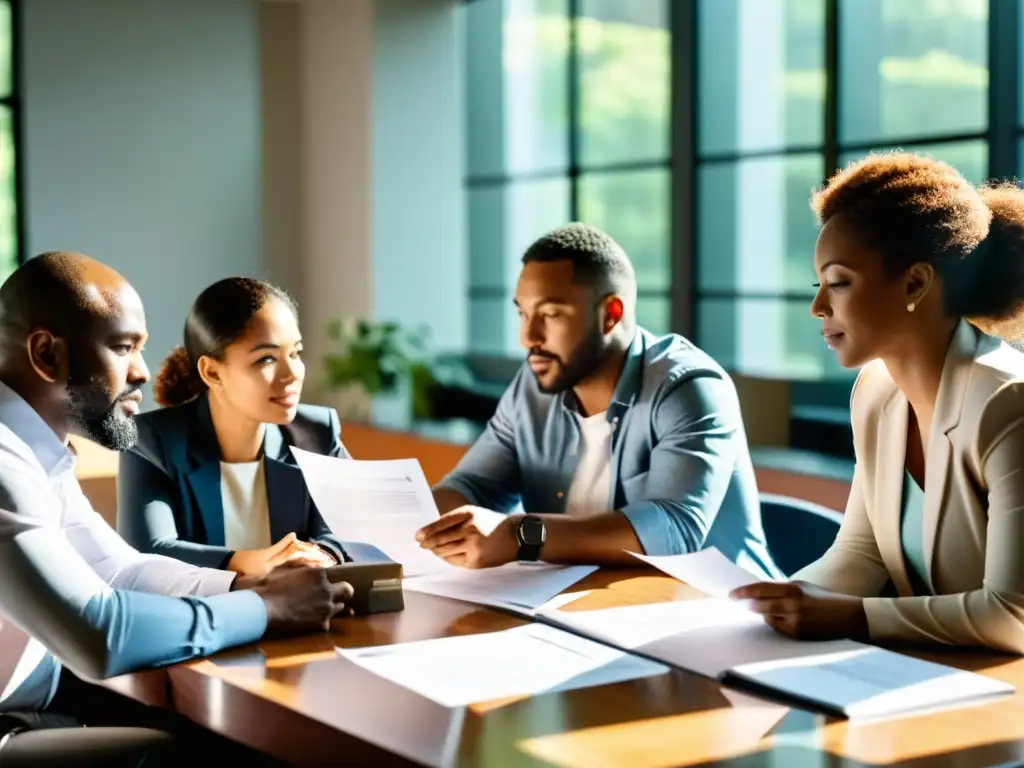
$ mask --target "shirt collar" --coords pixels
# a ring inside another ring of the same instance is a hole
[[[643,361],[646,350],[646,341],[643,330],[638,327],[626,355],[625,362],[612,398],[612,405],[628,408],[634,404],[642,386]]]
[[[58,438],[56,434],[32,406],[6,384],[0,382],[0,421],[28,446],[48,476],[52,477],[73,468],[75,463],[75,455],[69,447]]]
[[[633,406],[641,389],[644,357],[647,344],[643,330],[638,327],[629,348],[626,353],[624,365],[607,411],[607,416],[610,422],[623,410]],[[578,407],[575,396],[570,388],[561,394],[561,404],[567,411],[578,413]]]

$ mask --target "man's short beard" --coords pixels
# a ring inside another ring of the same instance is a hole
[[[554,380],[546,386],[538,380],[539,389],[546,394],[558,394],[573,388],[597,370],[608,350],[599,326],[595,325],[590,332],[571,353],[567,361],[563,361],[558,357],[539,350],[532,350],[529,354],[553,360],[558,366],[558,373]]]
[[[80,378],[72,376],[68,379],[66,405],[71,431],[81,435],[110,450],[125,451],[133,447],[138,438],[138,428],[133,417],[124,412],[120,403],[124,396],[136,391],[139,387],[129,387],[112,399],[105,381],[100,377],[88,377]]]

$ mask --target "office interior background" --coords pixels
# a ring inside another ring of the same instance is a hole
[[[950,161],[971,180],[1017,177],[1024,162],[1020,0],[92,0],[1,0],[0,10],[0,259],[5,275],[22,259],[53,248],[80,250],[115,266],[137,287],[147,307],[151,368],[179,341],[187,307],[202,288],[222,276],[250,273],[288,288],[300,304],[307,351],[307,400],[344,403],[347,413],[381,421],[409,415],[409,429],[478,428],[523,356],[512,298],[522,252],[535,237],[567,221],[580,219],[609,231],[634,259],[640,284],[640,322],[654,332],[683,332],[725,365],[736,378],[752,444],[765,456],[844,462],[851,456],[847,401],[854,373],[838,368],[810,314],[816,229],[808,196],[835,169],[869,151],[903,147]],[[331,324],[396,323],[399,334],[428,329],[426,345],[409,353],[434,372],[427,403],[409,395],[413,374],[395,396],[380,392],[367,411],[367,386],[330,387],[325,359],[340,352]]]

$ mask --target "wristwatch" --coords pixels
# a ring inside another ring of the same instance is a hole
[[[533,515],[526,515],[519,522],[516,528],[516,536],[519,547],[517,557],[518,561],[533,562],[539,560],[541,549],[546,540],[546,528],[541,518]]]

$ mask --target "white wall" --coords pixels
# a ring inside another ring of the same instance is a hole
[[[180,341],[183,319],[192,300],[207,284],[230,274],[263,275],[260,203],[259,35],[256,5],[250,0],[33,0],[23,3],[24,157],[28,253],[62,248],[82,251],[114,266],[134,284],[146,305],[151,338],[148,359],[153,370],[170,347]]]
[[[310,367],[309,393],[315,395],[329,322],[336,317],[394,319],[410,326],[430,325],[437,350],[464,349],[466,338],[461,42],[457,27],[457,0],[306,0],[284,3],[249,0],[31,0],[24,5],[25,180],[29,253],[61,248],[85,251],[122,271],[144,297],[150,326],[149,361],[154,371],[167,350],[178,342],[187,307],[204,286],[230,273],[265,276],[283,285],[299,299]]]
[[[322,375],[321,358],[327,348],[326,329],[331,320],[350,316],[366,318],[372,314],[372,279],[370,165],[373,11],[373,0],[308,0],[301,4],[299,90],[301,97],[300,123],[303,214],[302,288],[299,294],[310,394],[315,396],[317,379]]]
[[[262,215],[263,249],[268,279],[289,291],[296,299],[300,299],[302,290],[303,220],[303,193],[301,160],[302,124],[301,120],[302,96],[300,89],[300,40],[302,28],[301,6],[295,2],[276,1],[259,3],[260,24],[262,161]]]
[[[462,42],[457,20],[457,4],[451,0],[379,0],[376,9],[373,60],[372,210],[373,214],[373,313],[377,320],[395,320],[414,327],[423,323],[431,328],[431,346],[440,351],[465,349],[467,341],[467,300],[468,268],[465,246],[463,178],[464,172]]]
[[[462,82],[456,0],[304,0],[300,2],[265,2],[262,8],[264,219],[269,270],[299,299],[307,351],[307,399],[320,399],[321,358],[329,348],[325,330],[332,319],[396,320],[410,327],[429,325],[435,350],[463,349],[467,338],[466,264],[464,230]],[[325,400],[342,406],[333,396]]]

